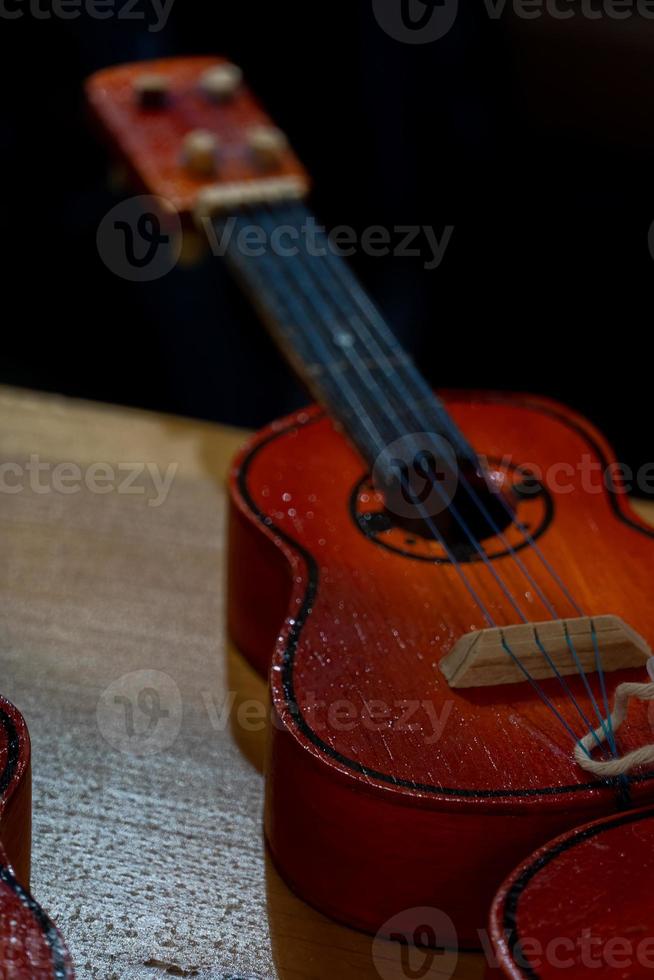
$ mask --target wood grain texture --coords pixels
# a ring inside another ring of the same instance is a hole
[[[523,863],[503,885],[494,903],[491,916],[491,934],[500,969],[489,971],[490,975],[504,975],[516,980],[543,980],[572,975],[577,980],[618,977],[636,980],[652,976],[654,969],[654,926],[652,916],[651,882],[654,871],[654,810],[648,808],[583,826],[548,844]]]
[[[143,980],[189,975],[205,980],[234,978],[331,980],[335,977],[379,980],[370,938],[330,922],[295,897],[266,862],[262,834],[263,780],[255,765],[262,761],[265,724],[239,721],[238,706],[267,705],[266,686],[248,664],[234,652],[227,658],[223,638],[224,482],[229,462],[244,435],[219,427],[0,388],[0,462],[26,463],[36,453],[42,462],[79,464],[85,471],[93,462],[178,464],[177,475],[165,506],[150,509],[144,496],[122,493],[39,493],[28,487],[16,494],[0,493],[0,528],[5,556],[0,572],[0,659],[4,691],[23,710],[32,733],[34,777],[33,889],[67,938],[80,979]],[[110,684],[137,670],[159,671],[171,678],[181,693],[183,716],[180,732],[171,745],[149,756],[117,750],[98,730],[98,706]],[[456,976],[473,980],[483,975],[483,961],[461,956]],[[387,977],[405,977],[394,945],[385,950]],[[207,703],[220,714],[231,691],[235,708],[225,721],[208,712]]]
[[[269,427],[242,455],[232,483],[234,502],[230,551],[230,627],[236,643],[265,672],[276,636],[271,676],[276,717],[272,730],[266,825],[274,859],[298,893],[332,916],[374,933],[402,909],[425,905],[444,909],[454,919],[462,942],[475,946],[497,884],[518,860],[555,834],[622,805],[619,786],[591,780],[572,758],[573,740],[527,684],[457,691],[449,689],[437,665],[464,634],[484,627],[484,616],[435,542],[430,562],[401,547],[409,535],[399,526],[373,540],[356,518],[355,488],[371,499],[359,457],[320,413],[308,412]],[[601,436],[586,422],[547,399],[470,394],[447,400],[456,424],[484,456],[542,469],[550,494],[550,515],[538,544],[589,615],[618,614],[645,638],[654,635],[654,616],[649,595],[649,573],[654,555],[653,533],[631,511],[624,495],[585,489],[585,459],[602,474],[613,459]],[[520,621],[482,562],[467,562],[467,576],[501,627]],[[511,555],[497,556],[493,566],[536,623],[544,618],[544,604]],[[621,754],[653,741],[646,705],[636,706],[618,740]],[[542,569],[539,558],[526,548],[521,555],[563,618],[575,614],[570,599]],[[542,684],[550,700],[573,728],[580,723],[572,703],[553,679]],[[652,773],[640,773],[631,786],[631,805],[653,798]],[[647,678],[643,668],[607,675],[608,698],[622,680]],[[568,680],[587,717],[594,711],[580,678]],[[560,485],[562,466],[568,474],[570,490]]]
[[[506,643],[534,679],[552,678],[552,663],[561,676],[574,676],[578,671],[578,663],[589,675],[597,672],[595,642],[602,651],[602,667],[605,672],[632,667],[642,667],[652,655],[650,645],[618,617],[607,615],[566,620],[553,620],[484,630],[467,634],[459,640],[454,649],[441,660],[439,665],[450,686],[456,688],[495,686],[507,683],[524,683],[525,675],[516,662],[507,657],[503,644]],[[568,637],[572,640],[577,656],[576,662],[571,656]],[[547,650],[550,660],[544,658],[537,641]]]

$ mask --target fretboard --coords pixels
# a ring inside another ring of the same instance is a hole
[[[337,255],[326,234],[304,206],[296,203],[247,211],[229,219],[220,218],[214,222],[214,243],[224,253],[261,313],[278,344],[308,388],[350,438],[366,461],[371,464],[398,438],[419,433],[434,433],[447,440],[459,459],[474,460],[474,451],[403,349],[382,316],[343,259]]]

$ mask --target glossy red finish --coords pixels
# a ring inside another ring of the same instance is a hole
[[[270,745],[265,829],[272,854],[283,875],[303,898],[332,916],[373,933],[402,909],[428,905],[447,911],[454,919],[462,946],[477,946],[495,890],[513,866],[545,841],[582,822],[616,811],[617,786],[598,783],[574,763],[570,737],[527,684],[451,692],[437,665],[462,634],[486,624],[453,566],[437,562],[439,546],[411,542],[407,533],[392,528],[373,542],[354,518],[353,490],[365,475],[361,459],[327,419],[313,409],[263,431],[242,453],[233,472],[229,570],[229,624],[233,641],[262,673],[270,671],[275,718]],[[548,524],[546,496],[525,505],[518,516],[542,531],[537,543],[588,615],[616,613],[648,639],[654,637],[654,609],[649,596],[654,533],[631,512],[626,496],[587,484],[591,473],[614,458],[601,436],[586,422],[555,403],[537,397],[489,395],[451,395],[446,401],[455,421],[479,453],[506,463],[538,465],[550,487]],[[478,560],[463,567],[500,626],[519,621],[486,567]],[[495,557],[493,565],[534,622],[549,616],[511,556]],[[622,752],[652,741],[653,731],[645,707],[637,704],[619,735]],[[562,617],[576,614],[531,548],[520,554]],[[654,798],[654,773],[640,773],[630,787],[631,805]],[[543,682],[549,698],[574,726],[579,720],[554,680]],[[645,670],[614,673],[607,677],[609,693],[624,679],[645,679]],[[593,711],[579,677],[570,683],[587,714]],[[380,508],[364,485],[371,511]],[[497,541],[488,543],[489,554],[499,552]]]
[[[627,978],[637,980],[654,975],[654,901],[651,890],[654,877],[654,808],[644,809],[591,823],[548,844],[522,864],[503,885],[493,905],[491,916],[491,938],[499,967],[490,973],[520,980],[572,977],[576,980]]]
[[[28,892],[31,831],[31,784],[29,735],[23,718],[14,706],[0,696],[0,847],[0,976],[18,980],[72,980],[74,975],[71,961],[61,936],[54,925]]]

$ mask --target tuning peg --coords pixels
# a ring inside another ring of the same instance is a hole
[[[275,127],[263,126],[257,126],[249,130],[247,138],[250,151],[258,165],[263,169],[272,169],[280,165],[288,148],[288,141],[284,133]]]
[[[134,82],[134,92],[139,103],[144,107],[158,107],[164,104],[167,100],[169,95],[170,87],[169,79],[165,75],[153,73],[144,73],[136,78]]]
[[[243,74],[239,67],[231,63],[225,63],[216,65],[206,70],[200,78],[200,88],[208,98],[215,102],[229,101],[233,98],[242,84]]]
[[[216,171],[220,146],[218,138],[215,134],[207,130],[197,129],[187,134],[183,143],[183,160],[187,169],[195,175],[205,177],[213,175]]]

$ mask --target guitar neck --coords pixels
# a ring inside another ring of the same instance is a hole
[[[141,64],[103,70],[87,82],[87,95],[97,118],[139,183],[166,201],[168,208],[202,223],[239,276],[282,349],[310,390],[347,434],[365,460],[373,464],[399,440],[410,436],[418,453],[431,450],[430,438],[412,439],[416,436],[440,436],[459,460],[475,463],[475,453],[396,340],[388,325],[303,204],[311,181],[288,143],[243,83],[240,71],[224,60],[205,58],[154,61],[146,74]]]
[[[475,453],[397,340],[384,319],[309,210],[299,202],[246,209],[234,216],[215,218],[208,230],[218,251],[224,255],[259,310],[275,340],[313,396],[337,422],[369,463],[374,463],[386,447],[404,436],[420,433],[436,434],[449,442],[459,459],[474,460]]]

